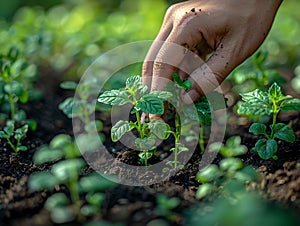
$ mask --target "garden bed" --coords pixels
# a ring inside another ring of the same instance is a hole
[[[49,168],[52,165],[40,166],[34,165],[32,161],[33,153],[43,144],[47,143],[56,135],[62,133],[72,134],[71,120],[66,117],[57,107],[60,102],[73,93],[59,89],[59,79],[52,80],[45,76],[36,84],[44,94],[44,99],[39,102],[32,102],[24,108],[29,116],[37,121],[39,126],[37,131],[26,136],[25,144],[30,148],[27,152],[19,154],[13,153],[5,142],[1,139],[0,166],[0,182],[1,186],[0,195],[0,219],[1,225],[52,225],[49,212],[42,208],[51,191],[34,192],[29,190],[27,184],[28,178],[32,173]],[[184,214],[187,209],[202,202],[195,199],[199,183],[195,177],[199,169],[200,151],[197,149],[185,169],[181,170],[168,180],[157,184],[141,187],[118,185],[113,189],[105,192],[105,200],[99,218],[111,223],[123,223],[127,225],[144,225],[150,222],[154,223],[160,219],[167,225],[184,225]],[[293,144],[283,142],[279,143],[278,160],[261,160],[256,153],[251,151],[241,157],[245,165],[253,165],[263,176],[261,183],[252,183],[249,189],[261,194],[266,200],[279,206],[283,209],[298,214],[300,213],[300,169],[299,165],[300,153],[300,126],[299,113],[281,117],[294,129],[297,139]],[[247,145],[249,150],[255,145],[256,138],[247,132],[249,125],[237,125],[237,117],[229,107],[229,113],[232,117],[227,126],[231,132],[227,132],[226,137],[237,135],[241,136],[243,144]],[[156,212],[157,198],[161,193],[170,198],[178,197],[181,203],[174,209],[175,217],[170,221]],[[120,160],[127,163],[138,164],[138,156],[133,153],[127,154],[128,150],[119,150],[118,153],[112,153]],[[107,137],[106,146],[116,146],[110,141],[110,130],[111,126],[108,122],[104,127],[103,131]],[[56,187],[55,191],[64,191],[64,187]],[[218,163],[222,157],[217,157],[213,163]],[[107,114],[102,114],[102,119],[108,118]],[[78,225],[75,221],[73,225]],[[113,169],[118,172],[117,168]]]

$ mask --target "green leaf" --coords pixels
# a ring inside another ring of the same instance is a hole
[[[74,98],[72,97],[68,97],[70,98],[66,98],[63,102],[59,104],[59,109],[64,112],[64,114],[68,116],[70,118],[72,118],[73,112]]]
[[[263,134],[261,135],[266,135],[266,125],[265,125],[261,123],[254,123],[250,126],[249,131],[250,132],[254,134],[254,135],[258,135]]]
[[[26,151],[29,149],[25,146],[21,145],[22,146],[18,146],[17,149],[19,151]]]
[[[164,112],[164,100],[161,99],[155,96],[151,95],[151,93],[143,96],[138,103],[137,106],[142,111],[146,113],[155,114],[163,114]]]
[[[142,83],[142,77],[138,75],[134,75],[136,76],[130,76],[126,81],[126,87],[131,89],[135,91],[135,92],[141,87]]]
[[[158,137],[160,139],[167,139],[169,137],[171,129],[169,125],[163,121],[161,120],[152,120],[148,125],[148,127],[152,133]]]
[[[285,100],[281,103],[280,108],[283,111],[287,112],[292,110],[299,111],[300,111],[300,99],[294,99],[290,100]]]
[[[113,142],[117,142],[126,132],[130,131],[130,125],[128,121],[121,120],[119,121],[112,127],[111,132],[111,138]]]
[[[165,100],[166,100],[172,97],[173,95],[173,94],[167,91],[161,91],[155,90],[157,91],[153,91],[150,93],[146,95],[150,96],[155,97]]]
[[[75,215],[71,208],[62,207],[59,207],[52,209],[51,214],[51,219],[54,223],[59,224],[61,224],[73,221],[75,219]]]
[[[272,158],[272,156],[276,153],[278,148],[277,143],[274,139],[268,139],[270,140],[263,139],[259,139],[256,143],[254,149],[254,150],[258,152],[258,154],[262,159],[266,160]]]
[[[177,149],[177,153],[178,155],[184,152],[188,152],[190,150],[188,148],[181,144],[178,144]]]
[[[286,125],[283,123],[278,123],[277,125],[276,123],[273,129],[274,134],[273,138],[277,138],[288,142],[294,142],[296,138],[293,130],[290,126]]]
[[[53,166],[51,172],[52,170],[53,175],[57,177],[58,178],[60,182],[64,183],[74,179],[75,178],[82,172],[86,165],[85,161],[81,159],[69,159],[67,160],[61,161],[57,163]]]
[[[10,136],[3,131],[0,131],[0,138],[7,139],[10,137]]]
[[[228,171],[228,172],[232,173],[242,168],[243,167],[243,163],[241,159],[237,158],[227,158],[222,160],[221,160],[220,164],[218,165],[220,165],[220,169],[224,171]]]
[[[220,147],[220,154],[225,157],[233,157],[245,154],[248,150],[246,146],[245,145],[241,145],[241,138],[238,136],[232,136],[226,141],[226,145]],[[216,148],[218,148],[218,144],[217,142]],[[210,147],[211,149],[211,146]]]
[[[86,197],[87,202],[92,205],[97,206],[99,206],[100,207],[103,202],[105,198],[105,195],[100,193],[97,193],[93,194],[88,194]]]
[[[10,137],[13,136],[15,127],[14,124],[9,124],[4,128],[4,132]]]
[[[61,207],[67,207],[70,203],[70,201],[67,196],[63,193],[57,193],[52,195],[46,200],[45,204],[45,208],[50,211],[51,211],[56,208]]]
[[[212,164],[198,172],[196,176],[197,180],[202,183],[205,183],[213,181],[220,177],[222,174],[222,173],[219,169],[217,165]]]
[[[35,153],[33,157],[33,160],[35,164],[39,165],[43,164],[47,162],[54,162],[59,160],[63,158],[64,157],[64,153],[60,150],[52,150],[47,147],[43,147]]]
[[[216,189],[214,185],[207,183],[208,184],[204,184],[200,185],[197,191],[196,195],[196,199],[201,199],[209,195],[210,194]]]
[[[116,186],[116,184],[110,180],[107,179],[103,177],[97,173],[92,173],[80,179],[79,183],[80,189],[81,192],[88,193],[92,193],[96,192],[103,191],[103,192],[112,188]]]
[[[18,97],[21,96],[23,89],[23,87],[21,83],[17,81],[13,81],[9,84],[6,84],[4,87],[5,92],[9,93],[7,94],[12,94]]]
[[[290,96],[284,96],[282,93],[280,86],[277,85],[277,83],[273,83],[269,89],[268,92],[271,100],[272,100],[276,103],[278,103],[283,100],[284,100],[292,97]]]
[[[62,82],[60,85],[61,88],[65,89],[76,90],[76,89],[78,85],[76,82],[70,81],[64,81],[66,82]]]
[[[138,155],[140,159],[150,159],[153,155],[153,153],[151,152],[145,151],[147,152],[142,152],[138,154],[140,155]]]
[[[14,114],[14,118],[13,119],[17,122],[21,122],[25,120],[26,120],[26,114],[24,110],[20,110],[18,111]]]
[[[270,102],[268,93],[257,89],[249,93],[241,94],[243,102],[239,104],[238,108],[237,113],[243,115],[261,115],[259,116],[266,115],[270,115],[272,112],[272,106]]]
[[[155,146],[156,141],[154,137],[152,136],[144,138],[138,138],[135,140],[135,144],[139,149],[144,150],[150,150],[154,148]]]
[[[30,189],[35,190],[45,190],[43,189],[53,190],[55,186],[59,184],[59,182],[58,180],[51,172],[47,171],[40,171],[42,172],[37,172],[32,174],[29,178],[28,185]]]
[[[128,95],[125,91],[115,90],[109,90],[111,91],[106,91],[98,97],[98,102],[111,105],[115,105],[120,106],[129,103],[130,101],[128,97]]]
[[[182,87],[186,90],[192,89],[192,82],[189,80],[185,80],[182,85]]]
[[[211,114],[211,110],[209,102],[208,103],[207,99],[203,99],[203,100],[195,102],[195,106],[197,111],[199,122],[204,124],[205,125],[211,125],[212,118]]]

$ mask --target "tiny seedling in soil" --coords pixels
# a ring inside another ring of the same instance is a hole
[[[31,99],[37,99],[40,94],[35,90],[33,88],[33,83],[36,77],[36,66],[34,65],[27,64],[24,59],[19,59],[19,52],[17,48],[12,47],[7,54],[0,55],[0,107],[2,111],[10,115],[10,119],[15,121],[20,122],[20,114],[23,115],[26,113],[18,108],[20,103],[25,104]]]
[[[15,122],[11,120],[8,120],[6,124],[6,125],[2,131],[0,131],[0,138],[8,140],[7,141],[7,142],[9,145],[13,150],[13,151],[17,153],[21,151],[27,151],[28,148],[26,146],[22,145],[22,141],[26,136],[28,129],[28,125],[26,124],[21,127],[16,129],[15,124]]]
[[[274,83],[267,92],[257,89],[249,93],[241,94],[243,102],[238,106],[237,113],[242,115],[259,116],[263,116],[267,115],[272,117],[272,122],[268,130],[266,125],[262,123],[258,122],[253,123],[248,130],[255,135],[260,135],[264,138],[261,138],[257,141],[253,150],[257,152],[260,157],[265,160],[272,158],[277,159],[276,153],[278,149],[277,139],[279,139],[291,143],[295,141],[295,135],[292,128],[290,126],[283,123],[277,123],[277,117],[280,111],[288,112],[293,110],[300,111],[300,99],[296,99],[289,95],[283,95],[280,86]]]
[[[216,197],[217,196],[222,195],[225,197],[230,197],[234,199],[234,195],[235,191],[239,191],[245,187],[245,185],[254,180],[257,179],[257,175],[255,169],[249,166],[244,167],[242,160],[236,157],[237,156],[247,153],[247,147],[240,144],[241,138],[237,136],[233,136],[228,139],[225,145],[221,143],[214,143],[209,146],[210,151],[219,151],[224,158],[224,159],[220,161],[219,166],[215,164],[212,164],[205,168],[199,171],[196,177],[201,184],[199,187],[196,195],[197,199],[207,198],[212,199],[212,196]]]
[[[141,123],[141,113],[143,112],[153,114],[164,114],[164,102],[173,95],[169,92],[165,91],[154,91],[150,93],[147,86],[142,85],[142,80],[140,76],[132,76],[127,79],[125,88],[114,90],[105,91],[104,93],[99,96],[98,101],[101,103],[108,104],[114,106],[121,106],[126,104],[130,104],[134,107],[130,114],[134,114],[136,118],[135,121],[128,121],[120,120],[111,128],[111,138],[113,142],[117,142],[124,134],[134,129],[138,130],[139,137],[135,139],[135,145],[140,151],[139,156],[144,165],[148,165],[148,160],[152,157],[155,152],[156,139],[167,139],[171,133],[167,132],[170,131],[168,124],[167,124],[160,120],[154,120],[148,123],[149,122]]]
[[[80,151],[68,135],[58,135],[51,141],[49,145],[46,145],[36,152],[33,158],[35,164],[40,165],[47,163],[53,165],[50,171],[43,171],[35,173],[29,178],[29,188],[33,190],[42,190],[46,189],[52,191],[60,185],[63,185],[67,188],[70,198],[64,193],[55,193],[48,198],[45,204],[45,208],[51,212],[51,218],[53,222],[59,224],[76,221],[81,222],[86,221],[87,218],[95,215],[101,213],[101,205],[104,200],[104,196],[103,192],[113,187],[114,183],[103,178],[97,173],[92,173],[82,176],[82,174],[86,168],[86,163],[81,157]]]
[[[63,111],[65,115],[72,119],[77,118],[84,123],[84,129],[87,133],[92,132],[93,126],[95,125],[98,132],[102,131],[103,125],[102,121],[98,120],[91,120],[91,114],[96,110],[98,110],[96,105],[91,100],[94,96],[98,95],[98,90],[95,86],[98,82],[96,77],[91,79],[82,81],[80,84],[72,81],[67,81],[60,84],[61,88],[71,90],[76,90],[76,96],[67,98],[59,105],[59,109]]]

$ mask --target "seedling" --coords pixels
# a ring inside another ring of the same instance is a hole
[[[253,123],[248,130],[255,135],[260,135],[264,136],[257,141],[253,150],[257,152],[260,157],[265,160],[272,158],[275,159],[279,158],[275,154],[278,149],[277,139],[279,139],[291,143],[295,141],[295,135],[292,128],[290,126],[283,123],[277,123],[277,117],[280,111],[288,112],[293,110],[300,111],[300,99],[292,99],[292,96],[288,95],[287,96],[283,95],[280,86],[274,83],[267,92],[257,89],[249,93],[241,94],[242,98],[244,102],[239,105],[238,110],[238,114],[245,115],[263,116],[266,115],[272,117],[272,122],[268,130],[266,125],[262,123],[258,122]]]
[[[114,186],[113,182],[106,180],[97,173],[93,173],[83,176],[81,176],[86,167],[85,161],[80,157],[81,155],[77,147],[69,136],[65,135],[58,135],[51,141],[49,145],[43,146],[40,150],[36,152],[33,159],[35,164],[40,165],[47,163],[56,163],[52,166],[51,171],[46,171],[38,172],[32,175],[29,180],[29,187],[34,190],[45,190],[43,189],[53,190],[60,185],[64,185],[70,194],[70,198],[64,193],[55,193],[47,199],[45,206],[51,213],[51,218],[53,222],[59,224],[69,222],[76,220],[80,222],[84,220],[85,218],[96,214],[101,211],[101,205],[104,199],[104,196],[102,192]],[[84,196],[84,200],[80,198]]]
[[[161,194],[156,197],[157,205],[155,208],[155,212],[160,216],[162,216],[171,221],[174,221],[176,218],[176,214],[172,211],[180,205],[180,199],[176,197],[169,198],[166,196],[162,194]]]
[[[28,148],[26,146],[22,145],[22,141],[26,136],[28,130],[28,126],[27,124],[22,126],[23,127],[15,129],[15,122],[11,120],[8,120],[5,127],[4,127],[3,131],[0,131],[0,138],[6,139],[9,145],[13,150],[13,151],[17,153],[21,151],[26,151]]]
[[[35,93],[32,87],[32,84],[35,78],[36,73],[36,69],[35,65],[30,65],[26,63],[23,59],[19,59],[19,54],[18,49],[13,47],[4,55],[0,55],[0,105],[3,111],[10,114],[10,119],[14,120],[19,122],[19,114],[24,115],[25,111],[19,110],[18,105],[21,103],[26,104],[31,96],[31,94]]]
[[[259,51],[255,54],[244,63],[240,67],[233,71],[232,76],[230,76],[232,82],[233,82],[235,91],[240,93],[241,92],[243,93],[251,90],[258,89],[265,90],[265,88],[269,86],[275,82],[279,84],[285,83],[286,81],[280,74],[278,70],[267,68],[268,51]]]
[[[153,114],[164,114],[164,101],[172,96],[171,92],[163,91],[154,91],[150,93],[147,86],[142,85],[142,80],[140,76],[131,76],[126,81],[126,87],[118,90],[114,90],[106,91],[98,97],[98,101],[101,103],[108,104],[114,106],[121,106],[126,104],[130,104],[134,107],[130,114],[135,114],[136,120],[134,121],[128,121],[120,120],[111,128],[111,138],[113,142],[117,142],[124,134],[134,129],[138,130],[139,137],[135,139],[135,145],[140,151],[139,157],[144,164],[148,166],[148,160],[152,157],[155,152],[155,147],[156,139],[167,139],[171,133],[167,132],[170,131],[169,126],[161,120],[154,120],[148,123],[141,123],[141,113],[143,112]]]
[[[219,166],[215,164],[210,165],[197,173],[196,178],[201,183],[202,183],[199,187],[196,195],[197,199],[201,199],[212,195],[217,196],[222,195],[228,197],[234,198],[234,192],[239,191],[241,187],[255,179],[257,176],[255,171],[252,167],[248,166],[244,167],[241,159],[235,157],[244,154],[247,152],[247,147],[240,144],[242,138],[235,136],[228,139],[225,145],[221,143],[214,143],[209,146],[210,151],[220,151],[220,154],[225,158],[219,162]]]
[[[100,132],[103,126],[102,122],[99,120],[92,121],[90,117],[93,112],[97,109],[97,105],[95,106],[91,101],[92,97],[98,95],[98,90],[96,86],[97,82],[98,82],[96,78],[92,78],[94,79],[86,80],[78,84],[76,82],[68,81],[61,83],[61,88],[71,90],[76,90],[76,97],[70,97],[66,99],[59,105],[59,109],[63,111],[68,117],[73,119],[77,118],[84,123],[84,130],[89,133],[93,127],[94,122],[95,123],[97,131]]]

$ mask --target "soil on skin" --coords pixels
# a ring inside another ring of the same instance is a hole
[[[51,80],[46,76],[42,78],[37,85],[44,93],[44,99],[38,102],[33,102],[24,107],[29,117],[36,120],[39,126],[36,132],[29,133],[25,143],[29,148],[28,152],[17,154],[13,153],[4,140],[0,140],[0,225],[53,225],[50,220],[49,213],[42,208],[50,193],[48,191],[36,192],[28,190],[27,185],[28,177],[34,172],[44,170],[46,166],[40,167],[33,165],[32,156],[39,146],[48,142],[56,135],[62,133],[72,134],[71,120],[64,116],[58,109],[58,104],[72,94],[59,88],[60,79],[51,77]],[[102,218],[109,222],[122,222],[126,225],[144,225],[162,217],[155,211],[157,195],[164,194],[170,197],[179,197],[181,201],[180,206],[175,209],[176,216],[171,225],[183,225],[183,219],[182,210],[193,205],[196,201],[195,196],[199,184],[194,177],[200,168],[198,164],[200,157],[196,151],[184,169],[179,171],[167,181],[148,186],[138,187],[119,185],[106,193],[106,198],[103,205]],[[300,123],[299,114],[294,113],[283,119],[293,128],[298,140],[292,144],[283,142],[279,143],[278,160],[261,160],[256,153],[250,151],[241,158],[246,165],[253,165],[263,176],[262,182],[253,186],[261,191],[270,200],[281,204],[300,213]],[[123,149],[122,145],[113,143],[109,140],[110,124],[105,120],[108,116],[104,114],[100,116],[105,123],[103,131],[107,137],[106,146],[117,160],[134,165],[139,165],[137,153],[129,149]],[[238,125],[234,118],[228,125],[229,130],[226,136],[237,135],[242,136],[242,143],[249,147],[249,151],[258,139],[247,132],[249,125]],[[112,162],[107,164],[116,164],[113,173],[122,174],[116,163]],[[221,157],[217,157],[215,162],[219,161]]]

